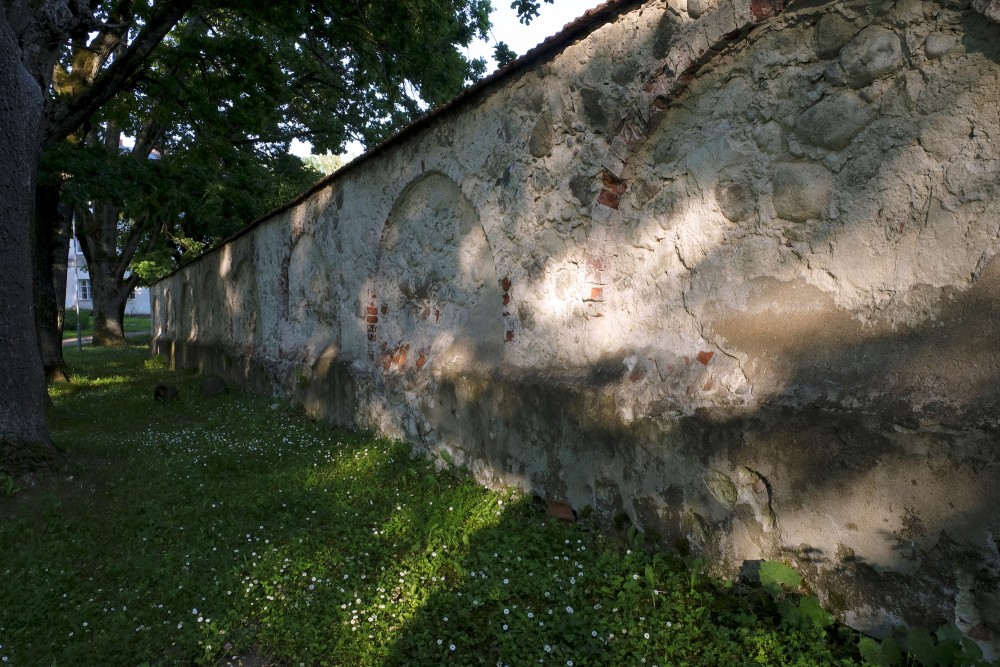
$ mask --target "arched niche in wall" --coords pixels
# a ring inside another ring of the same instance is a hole
[[[178,306],[178,320],[179,328],[177,338],[182,339],[192,340],[196,337],[197,329],[197,325],[194,311],[195,305],[191,283],[186,279],[181,290],[180,302]]]
[[[326,260],[319,245],[311,234],[304,233],[297,240],[292,250],[288,271],[289,293],[289,319],[299,323],[305,322],[311,317],[324,324],[330,324],[332,317],[331,301],[333,297],[326,267]]]
[[[225,307],[229,314],[230,341],[248,343],[256,339],[258,314],[260,309],[258,298],[258,288],[253,247],[241,240],[234,244],[231,272],[223,281],[225,292]]]
[[[411,183],[398,198],[386,223],[380,242],[372,293],[368,294],[363,309],[367,328],[369,358],[387,370],[423,370],[431,368],[490,366],[502,359],[504,340],[503,305],[504,293],[499,283],[492,252],[477,211],[453,180],[441,173],[429,173]]]

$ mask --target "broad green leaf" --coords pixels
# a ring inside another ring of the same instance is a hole
[[[771,561],[764,561],[760,567],[760,580],[763,588],[771,595],[776,597],[782,594],[784,586],[794,589],[801,583],[801,576],[792,568],[782,563]]]

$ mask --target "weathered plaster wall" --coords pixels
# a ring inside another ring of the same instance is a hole
[[[316,417],[369,427],[429,450],[446,450],[486,484],[511,483],[608,518],[623,513],[666,544],[687,544],[730,573],[747,560],[778,557],[796,562],[830,607],[856,626],[878,632],[899,621],[932,626],[951,620],[986,644],[1000,637],[1000,442],[1000,177],[1000,5],[994,0],[918,0],[790,3],[741,0],[651,1],[613,19],[557,53],[534,58],[496,83],[356,163],[308,196],[154,287],[154,348],[181,366],[196,366],[264,391],[291,396]]]

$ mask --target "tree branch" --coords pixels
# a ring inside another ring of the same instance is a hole
[[[118,92],[127,87],[133,77],[138,73],[153,51],[171,29],[177,24],[192,5],[195,0],[165,0],[122,56],[114,61],[94,82],[85,92],[51,106],[45,122],[43,146],[60,141],[77,129],[94,113]]]

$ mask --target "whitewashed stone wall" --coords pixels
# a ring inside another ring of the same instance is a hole
[[[486,484],[511,484],[608,519],[627,516],[662,543],[703,554],[721,571],[733,573],[747,560],[785,559],[799,566],[828,606],[857,627],[880,633],[898,621],[933,627],[950,620],[994,651],[1000,634],[1000,261],[1000,4],[995,0],[919,0],[789,3],[766,0],[672,0],[610,5],[605,23],[555,53],[538,55],[334,176],[313,192],[154,287],[154,349],[174,360],[300,402],[314,417],[368,427],[428,450],[445,450]]]

